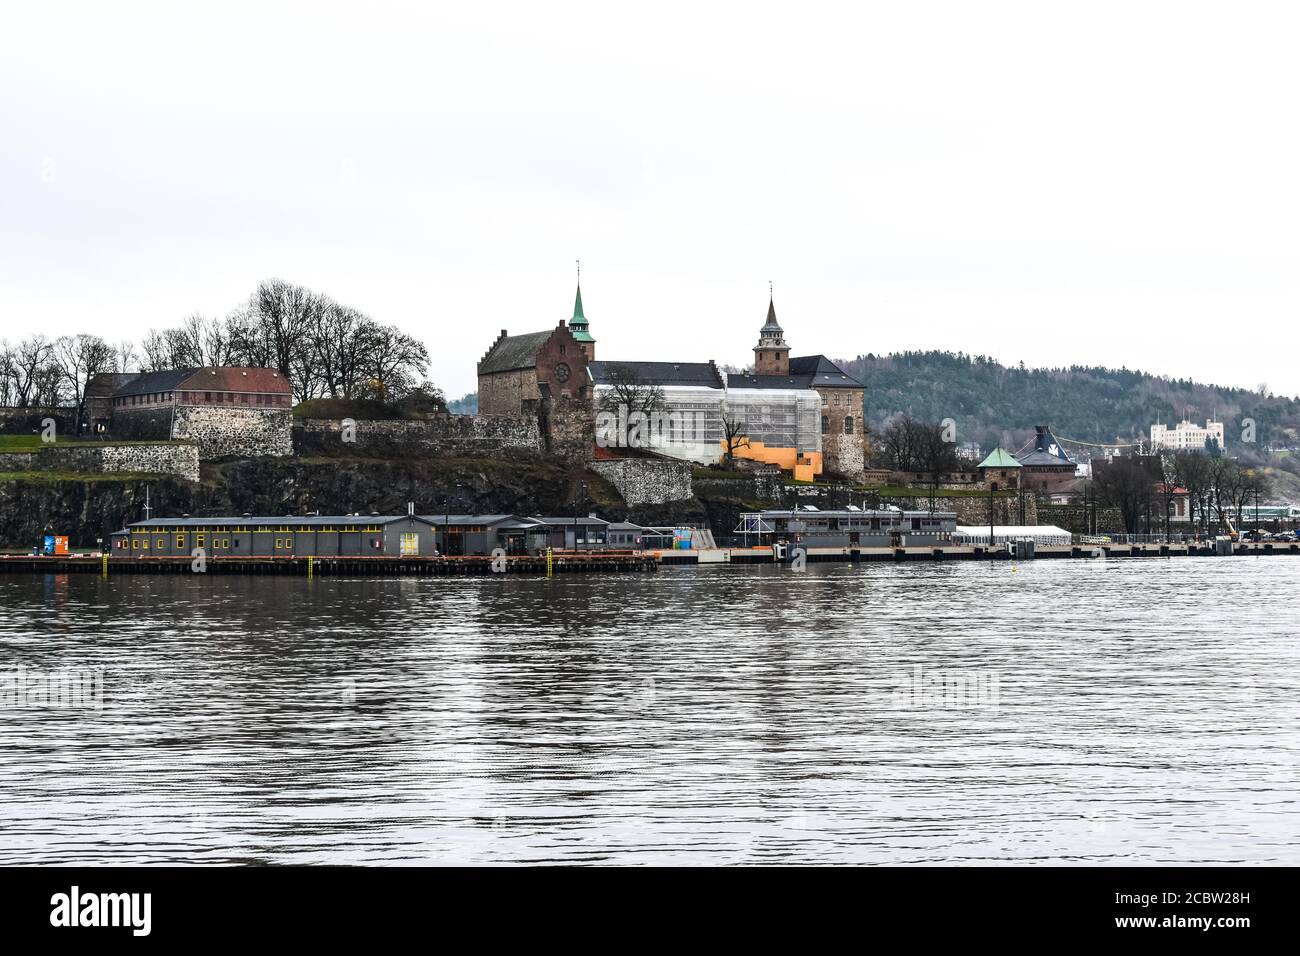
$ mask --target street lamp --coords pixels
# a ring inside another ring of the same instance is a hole
[[[444,553],[450,555],[450,514],[449,505],[451,492],[447,492],[444,496],[444,504],[445,518],[443,534]],[[453,489],[460,489],[464,487],[460,482],[453,485]]]
[[[989,527],[990,535],[987,553],[991,555],[994,542],[994,494],[998,487],[996,481],[989,479]]]
[[[577,550],[577,532],[576,515],[578,500],[578,495],[576,491],[571,506],[571,527],[573,538],[573,549]],[[583,500],[586,498],[587,486],[586,480],[580,482],[580,488]]]

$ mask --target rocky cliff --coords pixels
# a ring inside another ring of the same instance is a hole
[[[204,464],[200,482],[142,475],[114,476],[52,474],[9,477],[0,481],[0,548],[29,548],[47,533],[69,534],[72,544],[89,547],[131,521],[142,519],[147,488],[153,516],[333,513],[404,513],[412,501],[418,513],[506,513],[562,515],[593,512],[621,520],[628,512],[617,492],[598,475],[549,462],[435,458],[383,459],[281,459],[259,458]]]

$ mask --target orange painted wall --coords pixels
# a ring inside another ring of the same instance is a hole
[[[798,480],[811,481],[822,472],[822,454],[818,452],[800,452],[796,449],[790,448],[767,447],[762,442],[752,442],[748,445],[734,450],[734,457],[776,465],[782,469],[791,472],[794,479]]]

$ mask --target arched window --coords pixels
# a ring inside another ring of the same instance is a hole
[[[854,434],[854,423],[853,416],[847,415],[844,419],[844,434]]]
[[[829,416],[822,416],[821,421],[821,430],[823,434],[827,434],[829,431]]]

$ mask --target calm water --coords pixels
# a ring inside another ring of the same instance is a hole
[[[498,863],[503,862],[1163,863],[1300,862],[1300,559],[1278,557],[928,566],[812,566],[804,574],[768,567],[669,569],[656,575],[458,580],[275,579],[220,577],[0,577],[0,670],[11,693],[0,706],[0,864],[42,862]],[[91,706],[54,708],[31,687],[87,674]]]

